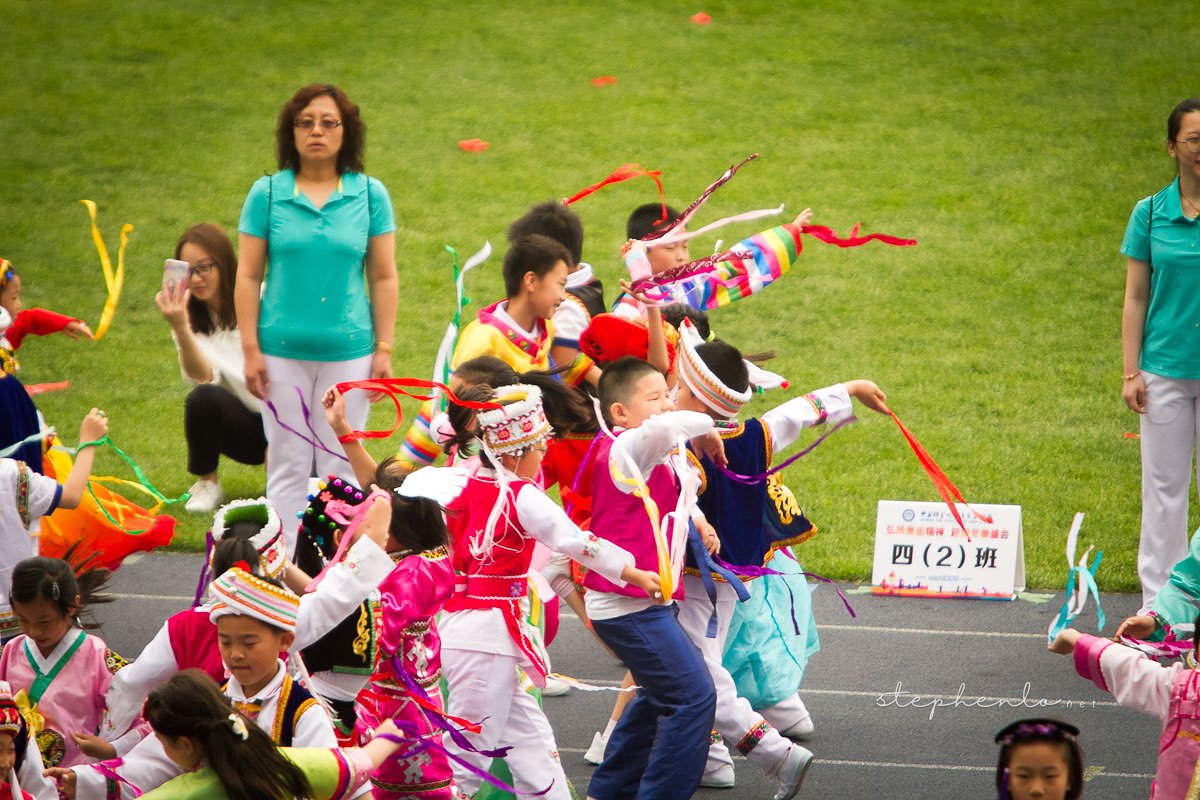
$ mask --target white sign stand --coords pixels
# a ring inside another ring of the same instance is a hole
[[[956,506],[966,528],[965,534],[944,503],[882,500],[878,506],[872,581],[874,594],[943,598],[962,598],[1011,600],[1026,587],[1021,507],[1014,505],[977,505],[977,511],[994,519],[990,524],[980,519],[964,504]]]

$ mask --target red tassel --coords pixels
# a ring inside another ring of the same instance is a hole
[[[955,499],[968,507],[975,516],[989,525],[994,521],[991,516],[981,514],[967,504],[961,493],[921,444],[902,423],[890,408],[887,412],[895,422],[950,510],[954,518],[970,542],[969,534],[954,503]]]
[[[806,225],[801,226],[801,232],[811,235],[824,243],[837,245],[844,248],[854,247],[866,244],[870,241],[875,240],[896,246],[910,246],[918,244],[915,239],[905,239],[885,234],[873,233],[863,236],[859,235],[860,224],[855,224],[848,238],[839,238],[832,229],[826,226]]]
[[[353,389],[358,389],[380,393],[389,397],[395,405],[396,413],[395,424],[388,430],[379,430],[353,431],[343,437],[339,437],[339,441],[346,442],[362,439],[384,439],[395,433],[403,419],[403,414],[398,395],[403,395],[422,401],[432,400],[434,395],[430,393],[421,393],[410,391],[406,387],[439,389],[451,403],[477,410],[501,409],[502,405],[495,402],[474,402],[460,399],[444,384],[430,380],[402,378],[382,378],[343,382],[335,385],[339,392],[344,393]]]
[[[627,163],[620,166],[601,181],[583,189],[564,201],[567,206],[609,185],[644,176],[649,177],[654,181],[657,187],[662,207],[662,219],[666,220],[667,216],[664,190],[660,179],[662,174],[661,170],[648,170],[636,163]]]

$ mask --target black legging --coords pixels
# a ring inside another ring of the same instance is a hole
[[[259,465],[264,463],[267,444],[260,413],[252,412],[229,390],[216,384],[201,384],[194,388],[185,401],[184,420],[185,434],[188,447],[188,471],[195,475],[205,475],[216,472],[220,455],[224,455],[244,464]]]

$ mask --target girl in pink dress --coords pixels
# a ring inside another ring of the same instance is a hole
[[[441,639],[433,619],[453,593],[455,577],[447,547],[448,535],[439,504],[425,497],[432,483],[449,485],[449,500],[466,480],[462,470],[426,468],[408,476],[392,495],[392,512],[388,551],[396,567],[379,586],[381,610],[377,661],[370,681],[357,697],[356,743],[364,746],[384,720],[394,719],[407,736],[433,739],[432,745],[414,753],[403,748],[383,762],[371,775],[375,798],[418,798],[422,800],[450,800],[456,796],[449,761],[440,744],[444,715],[439,687],[441,676]]]
[[[89,602],[104,602],[110,598],[95,595],[111,575],[108,569],[85,570],[77,579],[68,561],[38,557],[19,562],[13,572],[10,599],[22,633],[6,644],[0,657],[0,680],[9,681],[21,706],[26,700],[34,713],[25,713],[46,767],[71,766],[88,760],[78,745],[96,734],[105,708],[105,696],[115,672],[126,663],[98,637],[87,633],[77,618]],[[134,732],[124,747],[120,738],[112,743],[120,755],[142,737]]]

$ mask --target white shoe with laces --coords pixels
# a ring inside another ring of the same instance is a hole
[[[214,481],[202,479],[196,481],[188,491],[190,497],[183,508],[187,511],[193,513],[211,514],[220,506],[224,499],[223,493],[219,484]]]
[[[778,788],[774,796],[774,800],[792,800],[799,792],[808,770],[813,760],[813,754],[803,746],[793,745],[789,751],[786,761],[779,771],[777,778]]]
[[[603,760],[608,741],[608,737],[597,731],[590,746],[584,755],[584,760],[589,764],[598,766]]]

